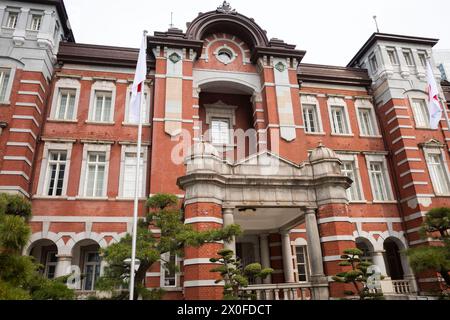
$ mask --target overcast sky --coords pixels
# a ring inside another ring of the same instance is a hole
[[[450,49],[450,0],[300,0],[231,0],[229,4],[240,13],[252,18],[266,31],[269,38],[275,37],[296,45],[298,49],[308,51],[303,62],[336,65],[346,65],[358,50],[376,29],[373,18],[376,14],[381,32],[428,37],[439,38],[440,42],[434,49]],[[164,0],[160,1],[140,0],[65,0],[72,28],[77,42],[130,47],[139,47],[142,30],[147,29],[152,35],[154,31],[166,31],[170,23],[170,13],[174,12],[174,26],[186,30],[186,22],[192,21],[198,13],[214,10],[223,2],[219,0]]]

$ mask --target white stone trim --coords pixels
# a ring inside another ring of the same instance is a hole
[[[36,105],[38,104],[33,103],[17,102],[16,101],[16,106],[19,107],[30,107],[34,108],[41,116],[42,113],[38,106]]]
[[[26,95],[37,96],[41,103],[44,103],[44,100],[43,99],[39,93],[40,92],[28,91],[18,91],[18,94],[21,95]]]
[[[343,260],[340,255],[337,255],[333,256],[327,256],[323,257],[323,261],[326,262],[339,261]]]
[[[414,173],[425,173],[425,170],[417,169],[413,169],[406,171],[400,174],[401,179],[402,178],[407,175]]]
[[[211,217],[193,217],[195,218],[191,218],[185,219],[184,223],[186,224],[203,223],[201,222],[208,223],[214,223],[223,224],[223,219],[219,218]]]
[[[320,242],[324,243],[325,242],[344,241],[355,241],[355,237],[353,236],[347,236],[344,235],[340,236],[334,236],[322,237],[320,238]]]
[[[427,166],[428,171],[430,180],[432,182],[433,188],[434,191],[436,195],[448,195],[446,194],[439,194],[437,191],[435,184],[431,175],[430,165],[428,159],[430,154],[439,155],[441,159],[444,168],[445,176],[447,187],[450,191],[450,175],[449,162],[447,158],[445,150],[443,148],[430,146],[424,146],[423,150],[425,159]]]
[[[382,162],[384,180],[385,182],[386,192],[388,199],[387,199],[382,202],[387,201],[393,201],[395,200],[392,187],[391,176],[388,165],[387,164],[386,156],[382,155],[377,155],[373,154],[371,155],[367,154],[365,155],[369,178],[372,195],[372,199],[375,201],[382,201],[380,200],[375,200],[374,184],[371,177],[370,172],[370,163],[373,162]]]
[[[355,102],[356,116],[357,119],[360,136],[369,137],[379,137],[380,135],[380,131],[374,107],[370,99],[366,99],[356,98]],[[371,135],[363,135],[362,131],[361,120],[359,116],[359,109],[366,109],[370,110],[370,115],[374,131],[375,132]]]
[[[337,222],[350,222],[351,224],[351,221],[349,217],[329,217],[331,218],[326,218],[318,219],[317,222],[319,224],[323,224]]]
[[[192,280],[190,281],[184,281],[184,285],[182,285],[186,288],[193,287],[214,286],[215,287],[218,286],[222,286],[224,285],[223,282],[217,283],[215,283],[215,280]]]
[[[17,67],[15,66],[10,62],[6,62],[7,65],[3,65],[6,63],[4,62],[2,62],[2,64],[0,66],[1,69],[10,69],[8,82],[7,86],[4,100],[0,102],[3,103],[9,104],[11,96],[12,89],[15,77],[15,75]]]
[[[392,129],[391,129],[389,133],[391,134],[400,129],[415,129],[412,126],[408,125],[399,125],[397,126]]]
[[[5,145],[9,146],[22,147],[27,147],[33,154],[35,150],[29,143],[21,142],[14,142],[10,141]]]
[[[307,132],[306,130],[306,126],[305,122],[303,126],[305,129],[305,133],[308,134],[320,134],[324,133],[323,126],[322,118],[319,101],[315,95],[311,95],[301,94],[301,115],[303,119],[303,123],[304,121],[304,116],[303,118],[304,110],[304,105],[311,105],[315,106],[317,121],[319,131],[317,132]]]
[[[419,151],[419,148],[417,147],[404,147],[400,149],[399,149],[396,151],[395,151],[394,155],[397,155],[404,151],[410,150],[411,151]]]
[[[159,277],[161,276],[160,272],[147,272],[146,275],[146,277]]]
[[[30,196],[28,192],[27,192],[22,188],[19,186],[0,186],[0,191],[2,191],[8,193],[14,192],[17,191],[21,193],[25,196],[28,197]]]
[[[407,158],[397,163],[397,166],[400,166],[408,162],[422,162],[423,160],[419,158]]]
[[[13,119],[28,120],[32,120],[35,125],[36,125],[39,129],[40,125],[37,120],[36,120],[34,116],[26,115],[13,115],[12,117]]]
[[[422,181],[414,181],[412,182],[407,184],[402,187],[403,189],[407,189],[413,186],[418,185],[428,185],[428,182]]]
[[[422,218],[426,216],[426,212],[423,212],[422,211],[412,214],[409,215],[404,218],[404,219],[406,222],[420,218]]]
[[[24,177],[28,182],[30,179],[29,177],[25,172],[21,171],[16,171],[2,170],[4,171],[0,171],[0,175],[18,175]]]
[[[119,184],[119,197],[122,199],[129,199],[124,197],[123,193],[124,181],[125,163],[125,159],[126,153],[137,153],[137,145],[121,145],[121,159],[120,163]],[[143,162],[142,166],[143,174],[141,189],[142,187],[142,193],[138,196],[145,197],[147,184],[147,180],[148,154],[148,147],[143,146],[141,150],[143,154]],[[129,198],[134,200],[134,197]]]
[[[192,265],[207,264],[217,264],[210,261],[210,258],[197,258],[195,259],[185,259],[183,263],[184,266]]]
[[[87,157],[89,152],[104,152],[106,157],[105,176],[103,184],[103,196],[107,196],[107,189],[109,177],[110,156],[111,148],[111,144],[103,144],[85,143],[83,149],[81,172],[79,186],[78,197],[85,197],[85,192],[87,179],[86,179],[88,171],[87,168]]]
[[[409,116],[399,115],[394,115],[387,123],[387,125],[389,125],[393,122],[398,119],[410,119],[410,117]]]
[[[415,140],[417,139],[416,136],[400,136],[400,137],[392,141],[392,145],[393,145],[401,141],[401,140],[412,139],[410,140]]]
[[[77,118],[78,108],[81,90],[81,84],[78,79],[66,78],[61,78],[56,82],[55,87],[53,91],[53,95],[52,99],[51,110],[49,117],[49,119],[56,120],[56,112],[58,107],[59,95],[61,90],[67,89],[76,91],[74,106],[73,117],[72,119],[63,119],[66,120],[76,120]]]
[[[385,112],[385,115],[387,115],[393,111],[396,110],[408,110],[408,108],[404,106],[395,106],[391,108]]]
[[[22,161],[26,162],[31,168],[32,164],[31,161],[26,157],[22,156],[4,156],[3,160],[4,159],[6,161]]]
[[[46,92],[45,88],[41,82],[40,81],[32,80],[20,80],[20,83],[27,84],[38,84],[44,93]]]
[[[344,161],[353,162],[354,166],[354,170],[356,174],[356,181],[353,182],[357,184],[358,192],[359,190],[360,199],[355,200],[353,201],[349,201],[350,203],[357,202],[366,201],[363,188],[360,170],[358,156],[357,154],[349,154],[337,153],[337,155],[341,161]]]
[[[111,100],[111,109],[110,118],[107,122],[114,122],[115,114],[116,89],[116,85],[113,81],[99,80],[92,85],[91,89],[89,107],[88,121],[94,121],[93,116],[94,109],[95,107],[95,103],[96,91],[104,91],[111,92],[112,97]]]
[[[353,135],[353,133],[349,116],[348,107],[347,103],[343,97],[331,96],[330,96],[327,101],[329,119],[330,123],[331,131],[332,135],[340,135],[338,136],[345,135],[349,136]],[[345,116],[345,119],[346,123],[344,124],[347,128],[347,132],[343,134],[334,132],[333,119],[332,114],[332,110],[331,110],[333,106],[343,107]]]
[[[35,140],[37,140],[37,137],[35,133],[30,129],[14,128],[12,128],[8,131],[18,133],[27,133],[31,135],[34,139]]]

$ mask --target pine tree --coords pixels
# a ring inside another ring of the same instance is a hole
[[[207,242],[222,241],[228,241],[241,232],[238,225],[232,225],[225,228],[205,231],[197,231],[183,222],[183,212],[178,207],[178,200],[175,195],[167,194],[156,194],[148,199],[146,205],[149,211],[145,218],[139,220],[138,224],[136,248],[136,258],[141,262],[135,274],[135,299],[139,296],[143,299],[160,299],[164,293],[161,289],[150,290],[146,288],[145,283],[146,273],[152,265],[160,261],[170,270],[178,271],[178,267],[171,261],[161,261],[161,256],[166,253],[180,257],[184,256],[184,247],[189,246],[198,247]],[[129,234],[116,243],[102,250],[102,256],[108,264],[105,269],[104,274],[97,282],[96,289],[112,292],[115,299],[125,299],[128,295],[129,276],[130,272],[129,266],[125,265],[124,261],[131,257],[131,246],[132,238]],[[152,229],[160,229],[160,234],[155,234]]]

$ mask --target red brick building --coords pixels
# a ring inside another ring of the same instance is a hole
[[[201,229],[218,228],[233,223],[240,224],[245,233],[230,243],[210,243],[198,249],[186,248],[184,258],[174,257],[182,270],[174,275],[158,265],[147,272],[147,287],[164,287],[171,299],[196,299],[221,298],[222,287],[216,283],[209,258],[224,246],[232,247],[244,263],[258,262],[275,270],[270,278],[249,287],[261,298],[326,299],[341,296],[343,288],[330,278],[342,269],[338,265],[343,249],[360,247],[386,277],[382,285],[383,293],[397,297],[426,292],[440,284],[436,274],[413,275],[403,249],[420,245],[433,245],[432,240],[421,240],[418,231],[426,212],[434,207],[449,205],[450,194],[449,153],[450,132],[446,114],[437,130],[431,130],[428,121],[425,64],[437,39],[374,33],[346,67],[301,64],[305,52],[278,39],[270,39],[258,23],[224,4],[215,10],[200,14],[188,24],[187,30],[171,29],[148,36],[148,74],[142,160],[140,215],[148,195],[164,192],[178,195],[184,207],[185,222]],[[104,266],[97,251],[118,240],[131,230],[136,161],[137,125],[128,120],[130,95],[138,49],[75,43],[63,1],[3,1],[0,7],[1,30],[0,89],[0,192],[19,193],[31,199],[33,208],[32,237],[24,253],[35,256],[45,267],[45,274],[50,277],[66,274],[76,265],[87,276],[78,285],[79,291],[91,291]],[[450,83],[442,82],[442,99],[450,100]]]

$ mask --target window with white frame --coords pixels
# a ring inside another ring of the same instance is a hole
[[[31,19],[30,30],[35,31],[39,31],[41,26],[42,19],[42,15],[37,14],[33,14],[31,17]]]
[[[427,105],[425,100],[423,99],[412,99],[412,107],[415,119],[416,125],[416,127],[427,128],[431,127],[430,126],[429,119],[429,114]]]
[[[392,65],[397,66],[395,65],[399,65],[399,62],[396,50],[395,48],[389,47],[391,48],[387,48],[387,53],[390,61]]]
[[[108,122],[112,121],[111,117],[112,111],[111,112],[112,106],[112,92],[106,91],[95,91],[95,104],[91,116],[91,121],[100,122]]]
[[[17,25],[19,13],[17,12],[12,11],[8,11],[8,18],[7,16],[5,27],[8,28],[15,29]]]
[[[419,50],[418,53],[419,60],[422,67],[426,67],[427,63],[427,52],[423,50]]]
[[[55,119],[62,120],[73,120],[75,115],[75,111],[76,89],[64,89],[60,88],[58,94],[58,98],[57,107],[55,115]]]
[[[101,263],[101,259],[98,251],[89,251],[85,253],[84,268],[83,290],[87,291],[91,291],[95,290],[95,281],[99,278],[100,274]]]
[[[230,120],[226,118],[213,118],[211,121],[210,129],[211,135],[211,142],[214,144],[221,144],[226,145],[230,143]]]
[[[0,102],[6,101],[7,100],[7,96],[9,84],[10,77],[11,73],[11,69],[4,68],[0,68]]]
[[[320,132],[318,117],[317,110],[317,106],[312,104],[305,104],[307,105],[302,105],[303,110],[303,114],[305,129],[306,132],[311,133],[316,133]]]
[[[360,129],[360,134],[363,136],[378,136],[379,132],[378,128],[374,109],[372,104],[369,100],[365,99],[357,99],[355,103],[356,108],[358,113],[358,121]]]
[[[144,96],[144,100],[143,104],[144,108],[143,113],[143,123],[146,124],[150,123],[150,91],[147,86],[146,88],[145,86]],[[132,122],[131,115],[131,110],[130,106],[132,93],[131,90],[131,86],[127,89],[126,109],[124,122],[127,124],[136,124],[139,122]]]
[[[350,161],[346,160],[348,161],[342,161],[342,163],[341,170],[344,175],[350,178],[353,182],[350,188],[346,190],[349,201],[361,201],[362,199],[362,195],[360,182],[359,175],[356,168],[355,161]]]
[[[375,54],[373,54],[369,59],[370,64],[372,71],[372,73],[375,73],[378,69],[378,62]]]
[[[386,161],[384,157],[378,156],[380,157],[370,157],[367,159],[368,165],[369,176],[373,195],[374,201],[380,201],[378,202],[389,201],[393,201],[392,197],[389,177],[387,168]]]
[[[45,263],[44,276],[49,279],[54,279],[56,274],[57,258],[57,252],[55,251],[47,251],[45,257]]]
[[[168,252],[164,253],[161,257],[161,287],[176,287],[177,285],[177,271],[176,273],[177,258],[175,254]]]
[[[122,189],[121,196],[124,198],[133,198],[135,195],[136,174],[137,152],[129,147],[123,151],[122,181]],[[139,189],[138,193],[139,197],[144,197],[145,190],[146,172],[146,165],[144,159],[146,153],[142,151],[140,159],[140,171],[138,179],[139,183]]]
[[[85,186],[84,196],[89,197],[103,197],[105,194],[105,175],[107,163],[106,158],[106,152],[88,152],[87,159],[86,181]]]
[[[63,189],[66,169],[67,163],[67,151],[61,151],[50,151],[49,154],[47,173],[46,180],[46,196],[59,196],[63,195]]]
[[[332,105],[330,109],[331,111],[332,129],[334,134],[349,134],[349,132],[345,111],[345,107],[343,106]]]
[[[440,149],[435,149],[426,151],[426,158],[429,171],[432,183],[436,194],[439,195],[450,195],[450,183],[448,174],[448,170],[446,167],[446,163],[443,159],[443,155]]]
[[[52,101],[52,105],[50,114],[49,119],[63,121],[72,121],[76,120],[77,116],[77,112],[81,87],[80,81],[76,79],[66,78],[61,78],[55,83],[54,93]]]
[[[295,246],[296,257],[296,261],[298,280],[300,282],[307,282],[309,278],[308,271],[307,251],[307,247],[304,245],[300,245],[302,246]]]
[[[414,60],[413,58],[412,51],[409,49],[403,49],[403,54],[407,65],[410,66],[415,66]]]
[[[97,81],[92,85],[91,92],[89,114],[89,122],[102,123],[112,123],[114,118],[114,111],[115,101],[116,87],[114,81]]]

